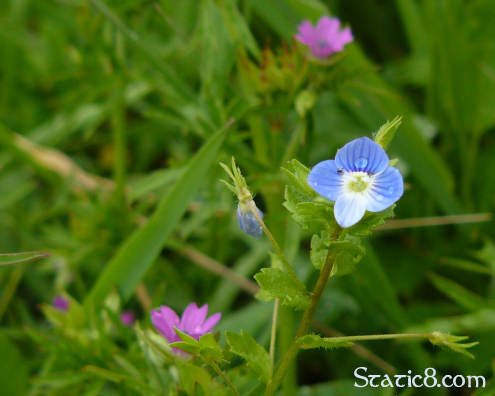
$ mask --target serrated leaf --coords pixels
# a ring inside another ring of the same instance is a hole
[[[219,360],[223,357],[222,351],[215,338],[213,334],[207,333],[199,338],[200,354],[204,357],[208,359]]]
[[[291,210],[292,216],[297,223],[303,228],[312,233],[318,233],[324,230],[331,234],[333,234],[338,228],[333,212],[333,205],[330,201],[322,202],[313,201],[309,202],[300,202],[293,206],[293,210]]]
[[[240,334],[227,331],[226,336],[227,342],[231,348],[231,352],[243,358],[247,363],[248,367],[254,371],[265,384],[269,378],[270,359],[267,351],[260,345],[256,341],[253,337],[241,330]]]
[[[337,338],[323,338],[318,335],[314,334],[310,334],[298,338],[297,342],[302,349],[312,349],[316,348],[333,349],[345,347],[349,347],[354,346],[352,342],[340,340]]]
[[[286,167],[282,169],[283,173],[287,176],[288,180],[288,185],[298,191],[305,197],[304,201],[305,200],[309,200],[318,196],[316,192],[311,188],[307,182],[307,178],[309,174],[310,169],[295,159],[293,159],[287,163]]]
[[[212,383],[212,379],[209,373],[204,369],[196,365],[186,362],[180,362],[177,366],[180,375],[181,383],[184,391],[189,395],[198,395],[198,385],[201,387],[205,395],[209,395],[211,390]]]
[[[343,233],[351,235],[358,237],[362,237],[371,234],[371,231],[377,227],[385,223],[386,219],[394,216],[394,209],[396,205],[394,204],[388,208],[383,211],[374,213],[375,212],[366,212],[366,213],[362,220],[355,225],[351,227],[344,229]]]
[[[284,205],[291,214],[295,221],[303,228],[312,233],[319,233],[325,230],[331,235],[339,228],[334,218],[333,209],[334,203],[321,197],[311,188],[307,182],[307,178],[310,170],[302,164],[296,160],[293,160],[288,163],[286,168],[281,169],[286,174],[288,181],[285,192],[285,198]]]
[[[261,290],[257,293],[257,298],[264,301],[270,301],[278,298],[282,304],[297,309],[303,310],[309,305],[310,301],[309,293],[307,291],[304,284],[297,278],[288,273],[276,268],[265,268],[258,272],[254,277],[260,286]]]
[[[310,258],[315,268],[321,270],[327,257],[329,251],[333,255],[334,263],[331,275],[344,275],[352,272],[355,266],[360,260],[365,253],[365,249],[360,243],[359,239],[348,235],[344,239],[332,241],[328,233],[323,232],[319,235],[313,235],[311,242]]]

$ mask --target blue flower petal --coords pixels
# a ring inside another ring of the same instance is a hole
[[[345,145],[337,152],[335,160],[338,167],[342,167],[345,171],[356,171],[369,172],[375,174],[380,172],[386,169],[390,160],[383,148],[368,137],[361,137],[350,142]]]
[[[397,168],[393,167],[388,167],[385,171],[377,175],[376,176],[371,190],[366,203],[366,210],[373,212],[378,212],[387,208],[397,201],[402,195],[404,190],[403,179]]]
[[[346,228],[351,226],[359,222],[364,215],[366,207],[366,201],[363,196],[355,194],[341,194],[336,201],[334,208],[334,215],[337,222],[342,228]]]
[[[259,223],[256,218],[251,212],[248,208],[241,210],[240,205],[237,208],[237,214],[239,226],[241,230],[248,234],[258,238],[262,235],[263,231],[262,227]],[[263,214],[258,208],[257,210],[259,215],[262,220]]]
[[[327,160],[321,162],[314,166],[308,176],[307,181],[310,186],[320,195],[330,200],[335,201],[340,193],[342,182],[342,176],[334,160]]]

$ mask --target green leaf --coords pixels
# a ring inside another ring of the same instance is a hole
[[[270,363],[269,356],[266,350],[256,342],[256,340],[248,334],[241,330],[240,334],[227,331],[226,336],[227,342],[231,348],[231,352],[243,358],[247,363],[248,367],[252,369],[265,384],[269,378],[269,373]]]
[[[193,345],[183,341],[180,341],[172,343],[169,345],[173,348],[176,348],[193,355],[195,355],[199,354],[200,350],[199,345]]]
[[[9,339],[3,335],[0,335],[0,355],[2,358],[0,362],[0,379],[2,394],[12,396],[25,395],[26,387],[28,383],[28,368],[19,351],[15,345],[9,341]]]
[[[200,2],[199,23],[199,37],[201,37],[201,47],[199,53],[199,61],[202,65],[199,70],[202,82],[202,88],[208,90],[212,95],[208,98],[213,102],[220,101],[224,96],[224,91],[230,70],[234,63],[234,55],[233,46],[231,45],[227,27],[222,16],[218,5],[213,0],[203,0]]]
[[[291,160],[282,170],[287,177],[288,181],[285,192],[285,198],[284,205],[289,211],[296,222],[302,227],[312,233],[318,233],[324,230],[331,234],[335,231],[338,227],[333,214],[333,203],[321,197],[311,188],[307,182],[307,178],[309,173],[309,169],[296,160]]]
[[[126,379],[128,377],[127,376],[117,373],[114,372],[104,368],[91,365],[83,366],[83,370],[87,372],[92,373],[94,376],[102,378],[112,382],[118,383]]]
[[[207,359],[217,360],[221,360],[223,356],[222,351],[216,340],[214,334],[208,333],[199,338],[200,354]]]
[[[254,277],[260,286],[261,290],[257,293],[257,298],[264,301],[270,301],[278,298],[282,304],[297,309],[303,310],[310,304],[310,297],[303,283],[297,278],[277,268],[264,268],[259,272]]]
[[[354,346],[352,342],[340,340],[332,338],[323,338],[318,335],[314,334],[310,334],[298,338],[297,342],[302,349],[313,349],[318,348],[331,349],[335,349],[345,347],[349,347]]]
[[[198,341],[196,339],[184,332],[183,332],[176,328],[174,328],[174,330],[181,340],[187,344],[192,345],[198,345]]]
[[[84,301],[86,306],[101,304],[107,294],[116,286],[122,294],[124,299],[128,298],[158,255],[167,238],[180,219],[202,183],[209,168],[214,161],[227,133],[228,125],[211,136],[191,160],[176,183],[162,200],[158,207],[145,225],[133,233],[125,242],[109,263]]]
[[[293,190],[299,194],[297,198],[299,202],[311,200],[312,199],[318,197],[318,194],[311,188],[307,182],[307,178],[309,174],[310,169],[295,159],[293,159],[287,163],[285,168],[282,168],[282,170],[288,179],[288,184]]]
[[[209,333],[202,336],[197,340],[189,335],[183,332],[176,328],[174,328],[176,334],[180,337],[181,341],[170,344],[170,347],[177,348],[188,353],[195,355],[199,354],[209,360],[218,360],[222,359],[223,354],[221,349],[217,343],[213,334]]]
[[[454,301],[467,310],[470,311],[486,308],[490,306],[490,305],[495,308],[495,304],[492,303],[473,293],[462,286],[451,280],[435,274],[431,273],[428,275],[434,286]]]
[[[382,148],[386,149],[392,141],[402,121],[402,117],[396,116],[393,120],[389,121],[382,125],[376,134],[374,138],[375,142],[379,144]]]
[[[283,39],[290,40],[296,30],[297,26],[300,22],[300,20],[298,16],[286,1],[272,0],[250,0],[249,4],[252,6],[256,13],[260,15]]]
[[[390,218],[394,216],[394,210],[396,203],[383,211],[379,212],[366,212],[366,213],[362,220],[355,225],[351,227],[344,229],[343,234],[347,234],[359,237],[370,235],[373,229],[385,223],[386,219]]]
[[[26,262],[33,261],[51,256],[47,253],[41,252],[20,252],[18,253],[8,253],[0,254],[0,266],[12,265]]]
[[[198,341],[194,338],[176,328],[173,329],[182,341],[175,342],[170,344],[171,347],[180,349],[181,350],[194,355],[199,354],[200,350],[200,346]]]
[[[322,232],[320,235],[314,234],[311,240],[311,246],[310,257],[313,264],[316,269],[320,270],[323,266],[329,251],[334,256],[334,265],[332,271],[332,275],[344,275],[352,272],[355,266],[360,260],[364,254],[365,250],[358,238],[347,235],[342,239],[332,241],[327,232]]]
[[[234,1],[225,1],[220,3],[222,7],[223,14],[225,22],[227,25],[232,38],[241,42],[251,53],[256,59],[259,59],[260,51],[257,43],[250,30],[246,21],[238,9]]]
[[[187,395],[194,396],[201,394],[198,390],[198,387],[201,387],[204,395],[210,395],[212,384],[212,379],[210,374],[204,369],[196,365],[186,362],[180,362],[177,366],[180,376],[182,386]]]
[[[466,336],[456,336],[447,334],[443,334],[439,332],[433,332],[429,339],[432,344],[443,347],[462,354],[473,359],[475,357],[471,353],[466,350],[470,348],[479,344],[478,342],[465,343],[461,343],[461,341],[464,341],[469,338]]]

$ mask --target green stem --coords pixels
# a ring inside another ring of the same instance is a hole
[[[297,276],[294,271],[292,267],[289,263],[285,255],[272,234],[262,219],[259,215],[254,201],[249,201],[248,205],[251,212],[254,216],[263,229],[264,232],[271,243],[276,253],[281,259],[285,269],[293,276]]]
[[[276,337],[277,329],[277,324],[279,304],[279,299],[275,299],[272,318],[272,323],[271,334],[269,354],[270,354],[270,371],[269,378],[272,378],[274,366],[275,354]]]
[[[226,375],[215,362],[211,360],[207,360],[207,362],[214,370],[224,381],[236,396],[240,396],[240,395],[232,383]]]
[[[376,340],[399,339],[417,338],[418,339],[429,339],[432,335],[429,333],[407,333],[403,334],[388,334],[366,335],[354,336],[332,337],[331,339],[336,341],[349,342],[354,342]]]
[[[304,313],[295,338],[290,347],[282,359],[280,365],[272,379],[268,384],[265,392],[265,396],[271,396],[278,388],[290,364],[297,354],[299,349],[297,342],[298,338],[308,333],[315,311],[325,287],[329,279],[334,263],[334,257],[330,251],[329,251],[319,277],[314,288],[310,304]]]

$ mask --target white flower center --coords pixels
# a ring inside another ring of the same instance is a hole
[[[345,192],[349,193],[353,193],[361,195],[365,195],[372,186],[374,180],[374,176],[369,174],[365,172],[346,172],[342,175],[343,181],[343,187]]]

